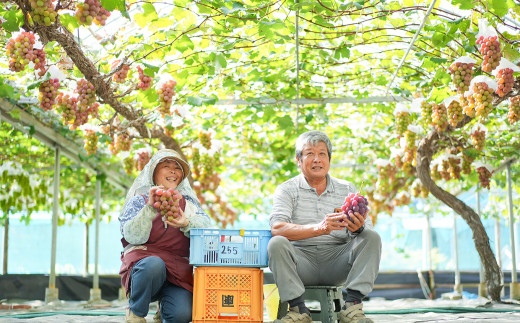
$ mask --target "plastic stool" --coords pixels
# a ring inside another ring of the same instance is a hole
[[[320,302],[320,310],[311,310],[311,316],[313,321],[319,321],[329,323],[338,321],[338,314],[344,304],[341,287],[337,286],[305,286],[305,291],[302,297],[306,300],[314,300]],[[288,308],[288,302],[281,302],[280,300],[279,304],[277,318],[280,319],[287,314]]]

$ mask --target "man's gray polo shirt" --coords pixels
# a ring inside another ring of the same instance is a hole
[[[314,188],[308,184],[302,173],[278,186],[273,196],[273,208],[270,217],[270,225],[272,226],[277,222],[285,222],[297,224],[315,224],[320,222],[324,218],[326,214],[334,213],[334,209],[342,206],[346,196],[350,193],[356,193],[354,185],[347,181],[335,178],[327,174],[327,186],[324,192],[319,196]],[[298,246],[328,244],[341,244],[346,243],[351,240],[352,235],[343,230],[336,230],[327,235],[323,235],[297,241],[292,241],[293,244]],[[365,223],[365,227],[372,228],[372,223],[368,215]]]

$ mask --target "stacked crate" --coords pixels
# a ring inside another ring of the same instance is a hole
[[[260,267],[267,267],[267,245],[271,236],[270,230],[241,230],[219,229],[190,229],[190,263],[195,266],[193,315],[192,322],[217,322],[221,323],[236,322],[263,322],[263,273]]]

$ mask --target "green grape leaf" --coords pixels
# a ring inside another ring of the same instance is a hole
[[[23,18],[23,14],[21,10],[14,10],[12,11],[6,12],[3,16],[3,17],[6,21],[1,25],[5,30],[11,32],[18,31],[20,26],[23,25],[24,21]]]

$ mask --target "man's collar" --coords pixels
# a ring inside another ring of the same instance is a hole
[[[309,184],[302,173],[301,172],[298,179],[299,183],[299,187],[303,189],[313,189]],[[334,186],[332,182],[331,178],[329,174],[326,175],[327,184],[326,191],[330,193],[333,192],[334,192]]]

